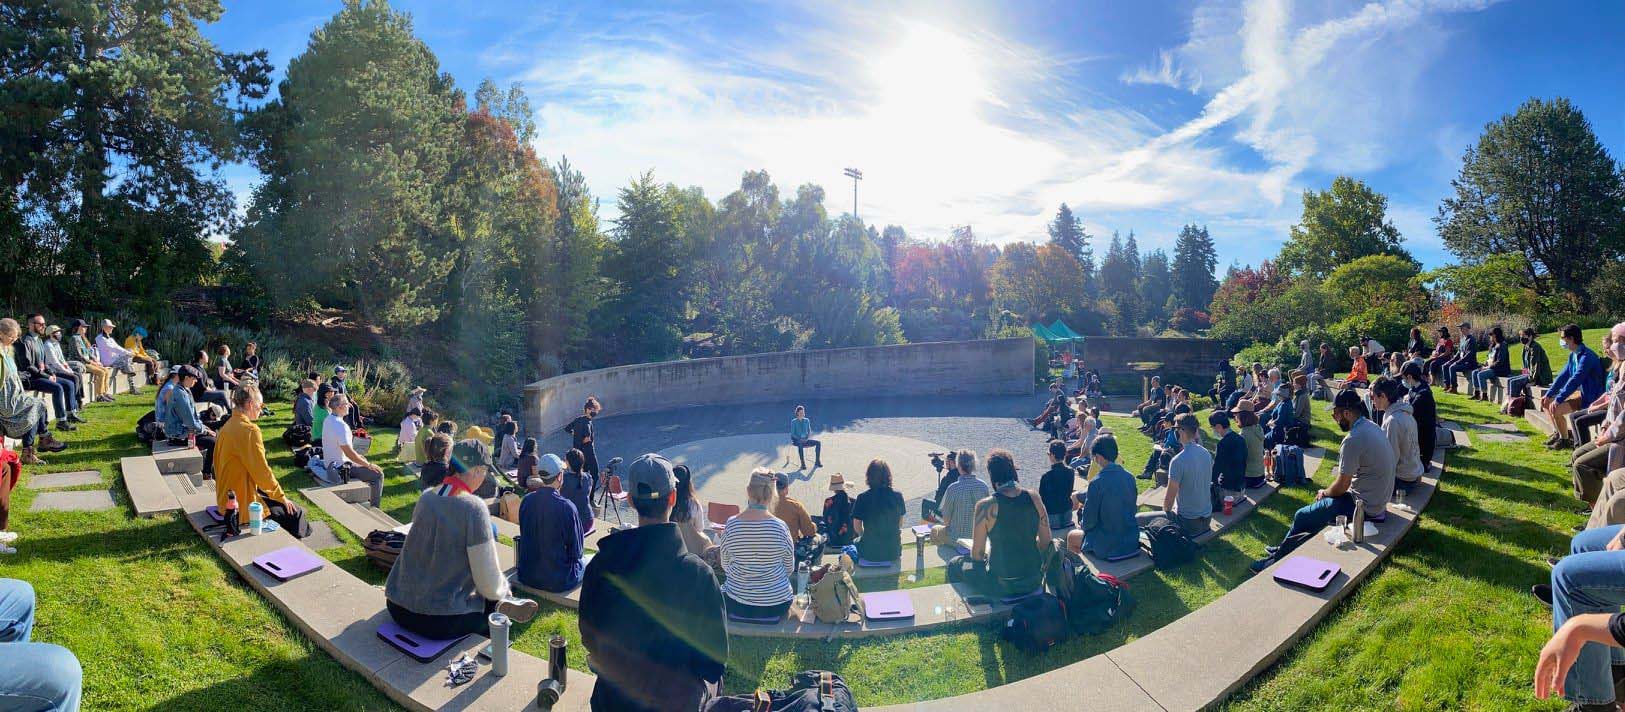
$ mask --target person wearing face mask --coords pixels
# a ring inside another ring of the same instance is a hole
[[[1437,414],[1436,403],[1430,388],[1424,377],[1424,371],[1422,366],[1412,363],[1405,366],[1402,370],[1402,382],[1407,390],[1402,400],[1411,405],[1413,418],[1416,424],[1418,449],[1421,462],[1421,470],[1424,474],[1430,470],[1437,437]]]
[[[1570,415],[1569,419],[1574,442],[1577,447],[1590,441],[1592,431],[1604,422],[1607,416],[1609,393],[1614,387],[1616,369],[1606,367],[1603,394],[1579,410]],[[1614,350],[1615,340],[1611,331],[1604,334],[1601,340],[1601,347],[1598,353],[1600,358],[1612,357]]]
[[[1520,332],[1520,340],[1524,347],[1521,360],[1521,370],[1510,377],[1507,383],[1507,396],[1509,400],[1520,396],[1533,400],[1530,384],[1543,387],[1550,385],[1552,378],[1551,369],[1543,347],[1539,344],[1535,330],[1531,327],[1527,327]]]
[[[1356,506],[1364,506],[1367,521],[1378,523],[1386,520],[1386,506],[1392,496],[1396,467],[1394,451],[1382,429],[1369,419],[1365,404],[1357,393],[1345,390],[1338,393],[1334,401],[1332,415],[1341,430],[1348,434],[1342,440],[1334,483],[1316,493],[1316,501],[1298,510],[1294,515],[1292,525],[1280,544],[1266,548],[1267,555],[1252,564],[1251,569],[1254,573],[1262,572],[1278,560],[1288,555],[1312,536],[1340,516],[1352,517]]]
[[[1572,448],[1574,444],[1572,431],[1567,416],[1602,395],[1604,378],[1600,361],[1595,353],[1582,343],[1582,332],[1577,324],[1567,324],[1561,331],[1561,345],[1569,354],[1566,365],[1554,380],[1552,386],[1540,400],[1540,409],[1546,413],[1554,427],[1554,433],[1546,440],[1546,447],[1553,449]]]
[[[1615,362],[1616,378],[1604,397],[1607,403],[1596,437],[1576,447],[1571,460],[1571,471],[1575,494],[1590,507],[1598,502],[1604,479],[1611,470],[1625,463],[1620,462],[1622,453],[1619,443],[1625,438],[1625,379],[1618,376],[1620,369],[1625,369],[1625,322],[1615,325],[1611,331]]]

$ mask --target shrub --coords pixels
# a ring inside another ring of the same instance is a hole
[[[177,321],[151,332],[146,342],[150,347],[156,350],[171,364],[183,364],[192,362],[196,352],[207,347],[209,341],[202,329],[189,323]]]

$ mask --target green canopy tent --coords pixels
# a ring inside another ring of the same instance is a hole
[[[1030,327],[1036,337],[1043,340],[1048,343],[1060,343],[1060,338],[1050,331],[1041,323],[1034,323]]]
[[[1060,319],[1058,317],[1054,322],[1047,327],[1047,330],[1058,337],[1058,339],[1065,343],[1076,343],[1084,341],[1084,337],[1073,330]]]

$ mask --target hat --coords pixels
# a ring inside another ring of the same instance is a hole
[[[47,334],[51,335],[59,333],[62,331],[61,327],[53,324],[47,327]]]
[[[791,483],[791,477],[786,473],[780,472],[776,474],[776,486],[781,489],[788,488]]]
[[[831,476],[829,487],[830,491],[841,491],[852,486],[845,481],[844,475],[840,473],[836,473]]]
[[[632,498],[648,501],[657,501],[663,499],[675,491],[675,480],[673,464],[665,457],[654,453],[647,453],[640,456],[628,466],[625,489]]]
[[[413,394],[422,394],[427,392],[427,389],[421,386],[415,386],[410,392]]]
[[[488,448],[483,442],[472,439],[466,439],[457,442],[453,447],[450,465],[455,472],[462,473],[476,467],[484,466],[488,467],[492,464]]]
[[[550,483],[556,479],[562,472],[565,468],[565,463],[558,455],[549,453],[541,456],[538,460],[536,467],[544,483]]]
[[[199,380],[204,380],[204,373],[198,367],[189,364],[178,367],[179,374],[182,378],[189,377],[195,378]]]
[[[79,319],[75,318],[70,323],[70,330],[76,330],[81,327],[87,326],[87,323],[83,319]]]
[[[1230,412],[1235,413],[1251,413],[1255,412],[1255,407],[1253,402],[1244,398],[1239,400],[1235,406],[1231,408]]]
[[[768,484],[776,487],[781,474],[770,471],[761,471],[757,472],[753,472],[749,482],[749,486],[754,487],[760,484]]]
[[[147,330],[143,327],[137,326],[133,328],[133,334],[138,337],[144,339],[148,334]]]
[[[1349,389],[1338,392],[1333,403],[1333,408],[1342,408],[1346,409],[1363,408],[1365,404],[1362,398],[1356,391]]]
[[[117,326],[109,319],[104,318],[101,322],[101,328],[109,328]]]
[[[334,367],[334,374],[345,373],[350,369],[345,366],[339,365]]]

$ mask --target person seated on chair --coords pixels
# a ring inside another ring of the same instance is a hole
[[[1193,538],[1209,531],[1212,513],[1213,456],[1200,445],[1200,430],[1196,417],[1187,413],[1176,416],[1173,430],[1181,446],[1178,454],[1170,460],[1168,478],[1161,511],[1143,512],[1135,515],[1138,525],[1145,525],[1158,518],[1166,516],[1179,524],[1186,535]]]
[[[785,523],[789,530],[792,540],[799,545],[810,544],[817,535],[817,528],[805,506],[800,502],[790,497],[791,477],[785,473],[775,473],[777,502],[772,511],[775,516]]]
[[[776,496],[776,480],[773,471],[758,467],[752,472],[747,488],[747,509],[726,521],[720,538],[722,567],[727,575],[723,590],[728,612],[740,617],[756,619],[782,618],[794,595],[791,579],[795,563],[794,550],[788,527],[771,513]]]
[[[519,581],[529,588],[556,593],[564,593],[575,589],[581,584],[584,568],[583,558],[584,552],[583,531],[576,506],[562,495],[563,477],[557,469],[550,472],[544,467],[536,478],[538,486],[523,497],[519,510],[520,536],[514,541]]]
[[[243,386],[232,392],[234,411],[218,434],[212,454],[218,512],[227,512],[227,493],[235,493],[238,505],[237,514],[240,524],[246,529],[250,520],[249,504],[260,500],[265,512],[264,517],[277,523],[292,536],[300,538],[308,534],[302,510],[284,492],[268,463],[262,434],[257,422],[263,412],[263,399],[256,386]]]
[[[590,503],[591,495],[595,488],[595,478],[584,471],[585,457],[580,451],[573,448],[565,452],[565,457],[561,460],[557,455],[547,454],[540,459],[542,468],[553,467],[563,469],[561,491],[564,497],[575,505],[583,534],[591,531],[595,525],[595,516]]]
[[[1213,467],[1211,475],[1212,484],[1220,489],[1220,497],[1230,496],[1239,503],[1245,496],[1248,447],[1244,437],[1232,429],[1232,420],[1229,414],[1223,411],[1209,413],[1208,422],[1217,441],[1213,458]]]
[[[1582,333],[1579,325],[1567,324],[1561,331],[1561,346],[1570,353],[1565,366],[1554,379],[1551,387],[1539,401],[1541,410],[1545,412],[1554,428],[1554,432],[1546,441],[1547,447],[1554,449],[1571,448],[1574,444],[1573,435],[1567,415],[1597,400],[1604,392],[1604,376],[1600,361],[1595,353],[1583,344]]]
[[[815,467],[821,467],[821,441],[812,438],[812,426],[810,421],[806,416],[805,406],[797,405],[794,410],[794,416],[791,422],[790,431],[791,444],[796,447],[801,469],[806,469],[804,451],[805,447],[813,447],[815,451]]]
[[[1294,410],[1294,400],[1291,387],[1282,383],[1274,392],[1274,405],[1259,417],[1265,422],[1265,433],[1264,448],[1269,449],[1281,444],[1289,444],[1288,431],[1296,425]]]
[[[1317,492],[1315,502],[1296,511],[1291,527],[1280,544],[1266,548],[1267,556],[1253,563],[1251,570],[1255,573],[1262,571],[1300,546],[1311,536],[1341,516],[1352,517],[1355,506],[1364,506],[1367,521],[1375,523],[1386,520],[1386,509],[1394,488],[1395,460],[1394,451],[1383,431],[1367,417],[1367,409],[1359,395],[1347,389],[1336,394],[1332,414],[1340,429],[1347,433],[1341,443],[1335,481]]]
[[[1381,427],[1394,452],[1396,463],[1394,488],[1409,491],[1418,484],[1423,473],[1423,467],[1416,420],[1412,405],[1404,400],[1407,390],[1401,382],[1384,376],[1377,379],[1372,385],[1371,399],[1375,408],[1384,412]]]
[[[369,504],[377,508],[381,502],[383,476],[381,468],[370,461],[355,449],[352,431],[347,418],[353,406],[344,393],[333,393],[327,405],[328,414],[323,425],[322,448],[328,479],[343,482],[354,479],[366,482],[370,490]],[[473,483],[477,486],[483,486],[488,478],[482,477]]]
[[[195,438],[195,445],[203,454],[203,475],[206,479],[213,476],[213,449],[216,443],[216,432],[205,425],[200,418],[189,389],[205,377],[194,367],[182,365],[176,387],[171,389],[163,410],[165,415],[160,423],[170,445],[186,445],[191,438]]]
[[[1050,468],[1040,477],[1039,493],[1047,514],[1046,526],[1051,530],[1069,529],[1073,524],[1073,494],[1077,475],[1075,470],[1067,464],[1068,447],[1066,443],[1060,440],[1054,440],[1049,443],[1048,450]]]
[[[82,692],[83,670],[74,653],[56,644],[29,642],[36,615],[36,596],[33,587],[25,581],[0,577],[0,620],[7,624],[0,627],[0,709],[46,712],[75,712],[79,711]]]
[[[977,504],[975,511],[975,524],[971,560],[987,562],[989,581],[1000,596],[1017,596],[1032,593],[1043,583],[1044,568],[1053,545],[1046,511],[1040,494],[1020,486],[1012,453],[997,448],[988,454],[987,471],[995,486],[994,493]]]
[[[580,597],[580,626],[582,641],[598,676],[591,697],[591,709],[639,711],[696,709],[721,680],[729,652],[722,597],[709,567],[695,556],[686,552],[676,524],[667,521],[676,500],[674,467],[664,457],[648,453],[634,460],[626,471],[626,491],[638,517],[638,528],[612,532],[600,542],[598,552],[587,565]]]
[[[957,457],[957,479],[947,487],[940,501],[941,524],[933,526],[932,541],[955,541],[972,538],[974,530],[974,510],[976,503],[990,495],[992,490],[988,483],[976,476],[976,454],[973,450],[961,449]]]
[[[489,631],[488,615],[494,611],[504,613],[515,623],[529,622],[539,609],[536,601],[514,598],[499,562],[495,532],[486,502],[474,494],[488,475],[492,462],[484,443],[463,440],[454,447],[454,471],[438,487],[422,492],[411,516],[412,531],[388,575],[385,586],[386,606],[393,621],[405,630],[428,638],[442,640]]]
[[[1489,338],[1489,345],[1484,367],[1470,372],[1469,381],[1472,387],[1470,399],[1484,401],[1489,400],[1489,385],[1492,379],[1507,378],[1511,376],[1509,348],[1501,327],[1497,326],[1492,329]]]
[[[1263,431],[1251,402],[1238,403],[1230,412],[1234,417],[1237,429],[1247,447],[1247,458],[1245,476],[1245,485],[1249,490],[1265,485],[1266,475],[1264,463],[1265,440]]]
[[[1359,347],[1349,347],[1348,354],[1351,360],[1351,364],[1349,376],[1345,383],[1345,388],[1352,384],[1363,387],[1369,385],[1369,378],[1367,364],[1361,356]]]
[[[1091,554],[1110,560],[1127,558],[1139,554],[1139,529],[1135,519],[1137,491],[1133,476],[1116,462],[1119,452],[1115,437],[1103,435],[1096,439],[1091,448],[1091,459],[1099,471],[1083,492],[1075,496],[1081,504],[1078,528],[1068,533],[1067,544],[1074,552]]]
[[[901,520],[906,512],[906,505],[902,496],[892,486],[892,472],[885,460],[875,459],[867,466],[865,477],[867,489],[856,498],[853,510],[854,529],[859,538],[855,545],[858,560],[872,562],[895,562],[901,559]]]

